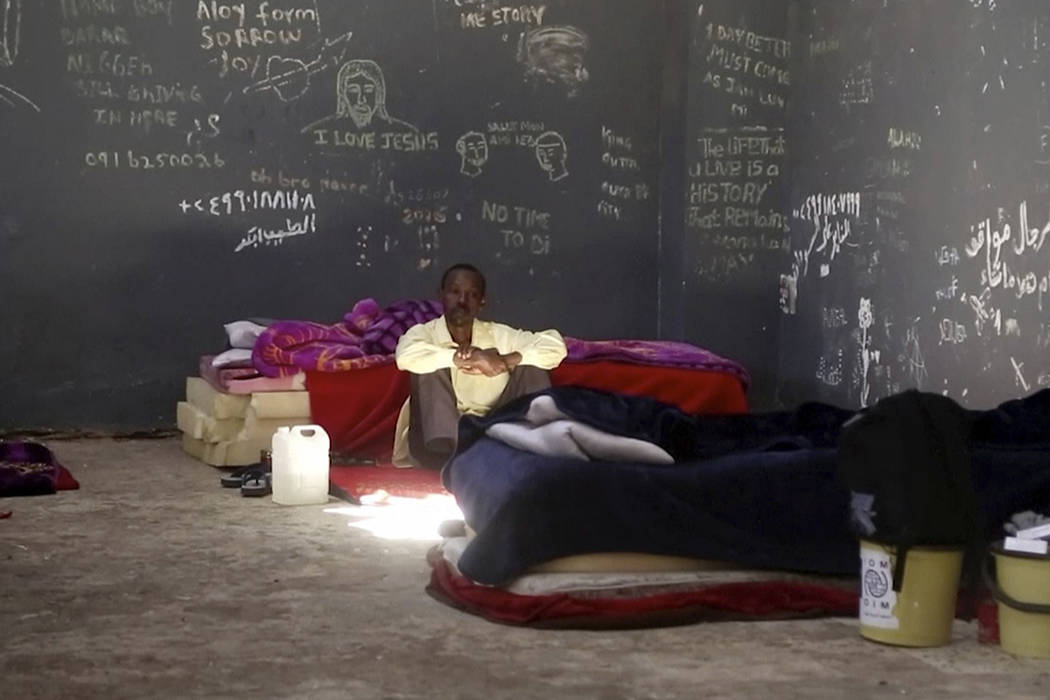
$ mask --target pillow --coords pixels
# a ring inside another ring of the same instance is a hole
[[[252,366],[252,350],[245,348],[234,348],[221,353],[212,359],[212,366],[216,368],[230,367],[235,365],[244,366]]]
[[[247,349],[252,349],[257,339],[266,326],[254,322],[249,320],[241,320],[224,324],[228,339],[231,348]]]

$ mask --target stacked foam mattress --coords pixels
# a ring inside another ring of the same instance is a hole
[[[202,377],[188,377],[186,383],[186,397],[177,404],[177,425],[182,434],[183,449],[192,456],[214,466],[242,466],[260,461],[260,452],[270,448],[272,436],[278,427],[311,423],[309,395],[300,381],[287,383],[286,390],[260,391],[249,393],[234,393],[222,390]]]

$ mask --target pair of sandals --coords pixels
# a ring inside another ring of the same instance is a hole
[[[241,467],[221,476],[220,483],[225,488],[239,488],[242,496],[249,497],[260,497],[272,494],[272,473],[270,468],[265,466],[261,463]]]

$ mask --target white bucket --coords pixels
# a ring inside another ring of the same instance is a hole
[[[329,458],[330,440],[324,429],[317,425],[299,425],[279,428],[272,437],[272,502],[284,505],[299,505],[322,504],[328,502],[329,480]]]

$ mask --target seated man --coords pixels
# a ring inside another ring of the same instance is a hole
[[[464,414],[481,416],[515,398],[550,387],[549,370],[559,365],[567,351],[562,336],[555,329],[534,333],[475,318],[485,303],[486,282],[481,272],[471,264],[456,264],[445,271],[441,279],[440,297],[444,305],[444,316],[412,327],[400,338],[396,351],[397,368],[412,373],[408,420],[407,452],[412,465],[439,469],[456,449],[458,418]],[[395,447],[395,454],[405,452]]]

